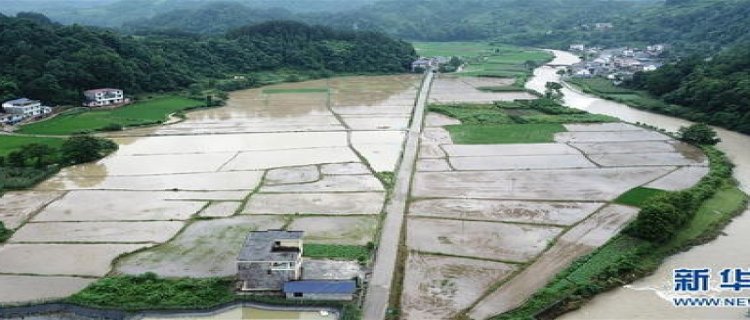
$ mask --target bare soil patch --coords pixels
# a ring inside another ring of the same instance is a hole
[[[231,218],[197,221],[188,226],[185,230],[174,239],[164,244],[130,255],[119,260],[115,268],[117,272],[132,274],[140,274],[146,272],[154,272],[162,276],[177,277],[197,277],[230,276],[236,274],[236,257],[248,232],[256,230],[279,229],[284,223],[280,217],[258,216],[243,216]]]
[[[562,229],[557,227],[522,225],[490,222],[465,221],[412,218],[407,219],[407,244],[411,249],[426,252],[479,258],[493,260],[501,260],[521,262],[532,259],[543,251]]]
[[[468,307],[486,291],[492,284],[502,280],[508,276],[515,270],[516,266],[503,263],[452,257],[446,257],[427,255],[414,252],[409,254],[406,266],[406,274],[404,280],[404,292],[402,296],[402,319],[450,319],[460,311]]]

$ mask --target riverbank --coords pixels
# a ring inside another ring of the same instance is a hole
[[[573,78],[564,81],[585,93],[593,95],[600,98],[624,104],[637,109],[669,116],[676,117],[696,122],[704,122],[711,125],[720,126],[728,130],[733,130],[730,128],[723,127],[721,123],[712,120],[711,116],[705,113],[683,106],[668,103],[643,91],[614,86],[611,81],[601,78],[580,79]],[[741,132],[746,134],[749,132]]]
[[[492,319],[517,319],[522,318],[553,319],[566,312],[578,308],[597,294],[628,283],[653,273],[667,257],[689,249],[694,246],[706,243],[718,237],[724,227],[745,210],[748,198],[737,186],[736,182],[731,178],[731,165],[724,155],[711,147],[703,147],[710,160],[711,171],[695,186],[687,190],[688,194],[712,189],[714,184],[721,185],[700,206],[692,219],[668,241],[664,243],[655,243],[640,239],[628,234],[627,230],[591,254],[578,259],[569,267],[557,275],[555,279],[537,293],[522,306],[510,312]]]
[[[676,308],[672,305],[671,297],[675,296],[673,280],[673,269],[688,268],[721,270],[725,268],[733,268],[750,263],[750,257],[734,255],[730,253],[742,249],[750,239],[747,235],[750,228],[750,211],[745,211],[730,222],[726,228],[721,228],[721,236],[705,245],[696,246],[687,251],[678,253],[667,258],[652,274],[627,285],[622,285],[597,297],[577,311],[564,315],[561,319],[615,318],[619,319],[645,317],[652,319],[675,318],[715,319],[740,318],[744,315],[744,310],[737,308]],[[562,89],[565,105],[594,113],[614,116],[627,122],[647,124],[675,132],[681,127],[691,125],[689,121],[643,111],[609,100],[605,100],[582,93],[572,86],[567,85]],[[715,128],[722,141],[715,148],[723,152],[735,164],[734,177],[743,191],[750,191],[750,151],[745,146],[750,144],[750,137],[719,128]],[[556,73],[558,68],[547,66],[536,69],[534,78],[526,86],[537,90],[543,88],[545,83],[551,81],[560,82],[560,76]],[[555,65],[569,65],[579,60],[575,55],[560,51],[554,51],[557,56]]]

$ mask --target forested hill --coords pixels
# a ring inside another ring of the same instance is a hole
[[[638,73],[628,85],[638,89],[644,89],[668,102],[688,107],[656,111],[675,115],[695,121],[711,123],[750,135],[750,44],[736,46],[712,57],[708,60],[697,57],[684,59],[677,63],[664,66],[656,71],[647,73]]]
[[[596,44],[611,45],[618,45],[625,41],[647,43],[667,43],[677,46],[679,50],[697,53],[714,53],[723,48],[750,42],[750,1],[744,0],[669,0],[662,4],[633,15],[624,15],[616,17],[612,21],[615,27],[608,32],[592,34],[573,34],[572,40],[576,38],[582,38]]]
[[[373,30],[382,31],[403,39],[441,41],[491,39],[500,35],[522,35],[542,33],[552,30],[570,30],[582,24],[608,21],[619,15],[633,14],[654,1],[635,2],[630,0],[477,0],[381,0],[370,5],[343,11],[311,13],[290,13],[289,18],[310,23],[321,24],[349,30]],[[257,14],[264,9],[238,3],[231,4],[224,2],[172,12],[159,14],[147,19],[142,19],[124,24],[127,30],[162,29],[172,29],[200,33],[222,32],[249,21],[263,19]]]
[[[211,2],[196,8],[175,10],[160,14],[150,18],[142,18],[124,23],[122,27],[124,31],[139,33],[154,31],[176,31],[200,34],[208,34],[213,35],[222,34],[232,29],[245,25],[275,20],[290,19],[295,16],[291,11],[280,8],[252,8],[236,2]]]
[[[372,32],[337,31],[326,27],[311,26],[295,22],[274,21],[255,26],[237,29],[224,36],[210,37],[168,35],[156,36],[124,36],[113,32],[78,26],[65,26],[0,15],[0,100],[23,96],[42,100],[48,103],[62,103],[78,101],[81,90],[100,87],[118,87],[132,93],[179,89],[206,78],[225,78],[231,75],[267,70],[288,69],[362,73],[375,72],[406,72],[416,55],[412,45]]]
[[[377,0],[25,0],[19,1],[3,0],[0,11],[6,15],[21,12],[38,12],[47,15],[55,21],[66,24],[80,24],[119,28],[125,22],[150,18],[154,16],[178,10],[192,10],[203,7],[204,5],[225,2],[234,2],[258,10],[265,10],[275,8],[284,9],[293,12],[334,12],[351,10],[376,1]],[[252,23],[251,20],[233,27]]]

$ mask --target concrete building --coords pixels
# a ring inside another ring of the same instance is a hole
[[[83,104],[84,106],[93,107],[115,105],[123,104],[129,102],[129,100],[125,98],[122,90],[118,89],[106,88],[96,89],[84,91],[85,100]]]
[[[356,291],[356,282],[352,280],[305,280],[288,282],[283,286],[283,291],[287,299],[294,300],[328,300],[349,301],[353,299],[353,296]]]
[[[52,108],[42,105],[40,101],[23,98],[7,101],[2,104],[2,107],[4,114],[0,114],[0,122],[5,123],[14,123],[30,118],[46,115],[52,112]]]
[[[569,50],[572,51],[584,51],[586,48],[584,44],[572,44],[569,46]]]
[[[241,291],[281,291],[286,282],[300,280],[302,272],[302,260],[303,250],[302,231],[267,230],[250,232],[245,241],[237,260],[238,270],[238,277],[242,284]]]

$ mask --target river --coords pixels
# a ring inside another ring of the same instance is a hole
[[[561,319],[747,319],[748,308],[676,308],[672,306],[671,298],[677,296],[673,289],[673,268],[711,268],[714,274],[723,268],[750,268],[750,258],[746,244],[750,243],[750,210],[747,210],[724,230],[725,235],[707,244],[695,247],[688,251],[669,257],[654,274],[633,283],[599,295],[579,310],[563,315]],[[691,124],[689,121],[634,109],[626,105],[585,94],[567,84],[562,90],[564,97],[564,103],[568,106],[593,113],[611,115],[631,123],[640,122],[670,131],[677,131],[679,127]],[[717,145],[736,165],[734,174],[745,193],[750,193],[750,136],[745,135],[719,128],[715,128],[722,142]],[[546,81],[560,82],[560,76],[556,74],[557,68],[544,66],[535,70],[534,77],[527,83],[527,87],[544,93]],[[549,64],[556,65],[568,65],[579,61],[578,57],[570,53],[561,51],[552,51],[557,57]],[[708,295],[720,296],[732,296],[725,290],[720,292],[713,286]],[[718,281],[713,281],[715,287]]]

